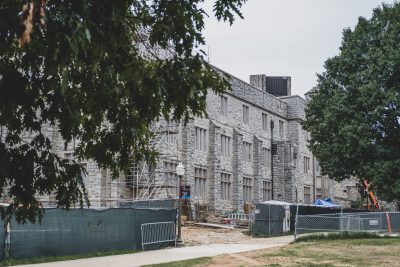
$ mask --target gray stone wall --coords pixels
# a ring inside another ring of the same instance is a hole
[[[193,193],[192,203],[208,204],[210,210],[216,213],[230,212],[234,210],[243,210],[243,177],[252,178],[252,200],[257,203],[263,200],[263,181],[273,182],[273,199],[290,202],[304,202],[304,187],[311,187],[311,202],[315,201],[315,169],[313,156],[307,147],[307,133],[301,128],[301,122],[304,118],[305,100],[298,96],[275,97],[239,79],[231,77],[232,90],[224,95],[228,100],[228,113],[221,112],[221,96],[209,91],[207,98],[207,117],[191,119],[186,125],[180,125],[176,144],[166,144],[158,147],[161,156],[160,163],[165,160],[174,162],[183,161],[186,171],[182,184],[191,186]],[[119,200],[132,198],[132,190],[127,188],[125,178],[121,176],[119,181],[111,181],[109,171],[99,169],[94,161],[88,160],[83,164],[86,164],[88,172],[85,183],[88,189],[89,197],[93,206],[116,206]],[[355,181],[347,181],[340,184],[331,180],[329,192],[334,199],[342,203],[349,204],[351,198],[355,198],[349,190],[342,191],[354,185]],[[202,168],[207,169],[207,187],[208,191],[206,197],[194,197],[195,176],[195,168]],[[58,154],[63,156],[74,151],[74,143],[69,143],[66,148],[57,131],[49,127],[48,134],[52,136],[54,147]],[[231,174],[231,200],[221,200],[221,173]],[[196,126],[207,131],[207,148],[204,152],[196,149]],[[272,174],[270,166],[264,166],[263,148],[272,150],[273,144],[277,151],[272,157]],[[221,154],[221,134],[230,138],[230,155],[226,156]],[[243,142],[250,143],[252,157],[250,162],[243,160]],[[249,106],[249,123],[243,122],[243,105]],[[304,167],[305,156],[310,159],[310,171],[305,172]],[[262,115],[267,114],[267,126],[263,127]],[[275,125],[271,133],[271,121]]]

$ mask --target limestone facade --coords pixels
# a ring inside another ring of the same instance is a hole
[[[358,193],[355,186],[355,181],[349,180],[342,183],[338,183],[326,177],[321,176],[318,163],[307,147],[309,139],[309,134],[301,128],[301,122],[305,117],[304,109],[307,101],[297,95],[276,97],[263,90],[231,76],[232,90],[222,96],[209,91],[207,98],[207,118],[193,118],[186,126],[182,126],[177,138],[178,150],[178,159],[184,163],[186,174],[182,184],[191,186],[192,201],[208,205],[210,210],[216,213],[237,210],[242,210],[245,202],[260,202],[272,199],[294,203],[312,204],[316,198],[324,198],[329,197],[345,206],[350,206],[351,202],[356,200]],[[207,171],[206,180],[198,175],[198,169]],[[207,188],[205,195],[202,191],[203,185]],[[206,142],[206,150],[201,144]]]
[[[160,166],[170,166],[170,181],[165,197],[172,197],[176,194],[177,178],[174,174],[174,166],[180,161],[184,164],[186,171],[182,184],[191,186],[192,202],[208,205],[209,210],[217,213],[242,210],[245,202],[253,202],[257,203],[268,200],[277,200],[295,203],[312,204],[317,197],[323,198],[328,197],[347,206],[358,197],[354,181],[338,183],[320,175],[317,161],[307,147],[309,136],[301,127],[301,121],[305,119],[304,109],[307,101],[296,95],[276,97],[267,92],[257,83],[257,79],[253,78],[254,86],[241,80],[231,76],[232,90],[222,95],[217,95],[210,90],[207,96],[207,118],[194,118],[185,125],[179,125],[177,136],[168,136],[167,145],[160,146]],[[85,181],[92,207],[117,206],[121,200],[133,199],[135,195],[133,187],[128,185],[127,180],[123,177],[116,181],[112,181],[109,171],[99,169],[94,161],[89,160],[82,163],[88,171]],[[54,144],[54,148],[61,157],[73,157],[74,144],[65,145],[54,129],[49,129]],[[51,198],[41,198],[45,202],[53,202]]]

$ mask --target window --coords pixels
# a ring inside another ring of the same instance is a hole
[[[270,149],[264,148],[263,149],[263,163],[264,167],[271,167],[271,156]]]
[[[170,144],[176,145],[177,143],[177,134],[169,131],[167,131],[164,136],[164,139],[165,143]]]
[[[252,200],[253,181],[253,179],[248,177],[243,177],[243,201],[246,202],[251,202]]]
[[[304,173],[310,173],[310,158],[305,156],[304,157]]]
[[[315,161],[316,169],[317,174],[321,173],[320,172],[320,164],[318,160]]]
[[[223,135],[221,135],[221,155],[226,157],[230,157],[231,155],[231,138],[227,136]]]
[[[195,172],[194,177],[195,178],[194,193],[195,196],[198,197],[205,199],[207,196],[207,169],[201,168],[195,168]]]
[[[245,105],[243,105],[243,123],[248,124],[249,124],[249,106]]]
[[[329,180],[330,182],[329,177],[324,177],[324,188],[327,193],[329,190]]]
[[[176,170],[177,164],[172,162],[164,161],[164,171],[166,179],[166,184],[168,185],[168,189],[170,189],[170,191],[169,193],[175,196],[178,196],[178,175],[176,174]]]
[[[316,177],[316,188],[318,189],[322,189],[322,177]]]
[[[263,181],[263,186],[262,190],[263,196],[263,201],[267,201],[272,199],[271,188],[271,182],[269,181]]]
[[[232,185],[231,178],[231,174],[225,173],[221,173],[221,199],[224,200],[231,200],[231,183]]]
[[[87,163],[80,163],[81,167],[82,166],[85,171],[82,170],[81,173],[82,180],[85,184],[87,181],[87,173],[88,175],[87,170]]]
[[[284,122],[280,120],[279,121],[279,136],[282,137],[284,136]]]
[[[311,188],[309,187],[304,187],[304,204],[310,204],[311,202]]]
[[[328,197],[329,195],[329,179],[328,177],[318,176],[316,178],[316,196],[317,198]]]
[[[252,147],[251,143],[243,142],[243,161],[250,162],[252,161]]]
[[[228,116],[228,97],[224,96],[221,96],[221,115],[226,116]]]
[[[308,132],[304,130],[303,133],[304,131],[304,141],[307,143],[309,140],[309,136]]]
[[[70,161],[71,161],[75,160],[74,155],[74,153],[70,152],[72,153],[64,153],[64,159],[66,159]]]
[[[208,130],[197,127],[195,127],[195,141],[196,141],[195,145],[195,149],[201,151],[207,151],[207,142],[208,140],[207,135],[207,131]]]
[[[80,162],[80,164],[84,169],[85,171],[82,170],[80,176],[81,174],[82,182],[86,184],[87,183],[87,179],[88,173],[87,163],[83,162]],[[73,152],[67,152],[65,153],[64,154],[64,159],[66,159],[70,161],[74,161],[75,160],[75,156]]]
[[[263,131],[268,131],[268,115],[264,113],[262,113],[262,127]]]

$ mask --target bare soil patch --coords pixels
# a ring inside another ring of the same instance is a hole
[[[213,258],[211,262],[197,266],[391,266],[389,267],[399,266],[400,258],[400,238],[394,238],[392,239],[370,239],[348,240],[320,241],[292,244],[284,247],[267,249],[231,255],[222,255]]]
[[[186,246],[190,246],[212,244],[228,244],[241,243],[255,239],[243,233],[243,229],[226,229],[212,228],[192,226],[186,226],[182,228],[182,237]]]

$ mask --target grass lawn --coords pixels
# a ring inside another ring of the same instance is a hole
[[[358,239],[336,240],[322,240],[310,242],[303,242],[292,244],[283,248],[274,250],[261,252],[254,255],[256,260],[267,266],[399,266],[400,260],[400,239],[396,238],[374,238],[372,239]]]
[[[197,266],[208,266],[206,265],[212,262],[212,258],[210,257],[203,257],[201,258],[191,259],[189,260],[179,261],[161,264],[150,265],[146,265],[146,267],[178,267]]]
[[[49,262],[62,261],[72,260],[85,258],[98,257],[114,255],[129,254],[138,252],[140,251],[128,250],[121,250],[117,251],[114,251],[98,252],[86,254],[78,255],[55,256],[41,257],[34,258],[20,259],[8,259],[1,261],[0,262],[0,266],[11,266],[15,265],[32,264]]]
[[[150,266],[174,267],[193,266],[199,267],[208,266],[294,266],[298,267],[309,266],[392,266],[400,266],[400,238],[360,238],[353,239],[318,240],[294,243],[283,247],[235,254],[223,255],[210,258],[202,258],[191,260]]]

